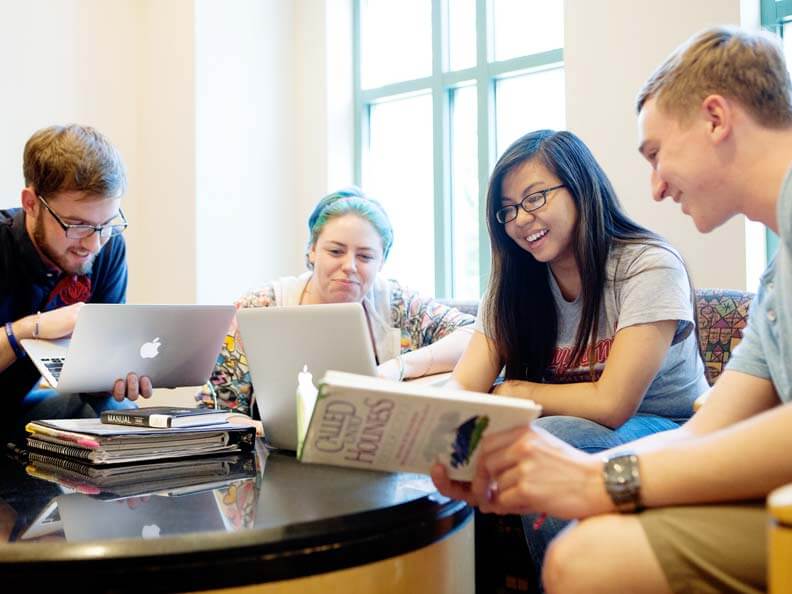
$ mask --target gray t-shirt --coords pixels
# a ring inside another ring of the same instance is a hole
[[[638,413],[659,415],[681,423],[692,415],[692,402],[708,388],[696,342],[697,338],[694,328],[694,313],[687,273],[680,258],[672,248],[654,245],[625,243],[619,242],[612,247],[607,264],[607,276],[594,351],[594,380],[598,379],[604,368],[616,333],[624,327],[666,320],[678,320],[678,325],[672,343],[658,372],[648,389],[638,409]],[[551,363],[545,375],[546,383],[568,383],[592,381],[588,358],[585,354],[579,366],[570,367],[572,351],[582,312],[582,297],[570,302],[564,299],[556,281],[548,269],[550,284],[557,308],[559,324],[557,343]],[[487,334],[480,316],[474,329]]]

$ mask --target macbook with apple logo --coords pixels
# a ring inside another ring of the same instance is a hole
[[[169,388],[201,385],[208,380],[235,313],[233,305],[158,305],[86,304],[80,310],[73,334],[70,338],[57,340],[22,339],[22,345],[46,381],[61,393],[110,391],[115,381],[132,373],[150,378],[154,388]]]
[[[377,368],[372,338],[363,306],[359,303],[339,303],[334,304],[306,305],[240,309],[237,313],[237,319],[247,358],[255,393],[255,403],[270,444],[280,449],[297,450],[297,414],[296,391],[298,374],[305,366],[317,383],[329,369],[372,376],[376,375]]]

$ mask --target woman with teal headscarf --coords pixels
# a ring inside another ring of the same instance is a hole
[[[396,380],[408,379],[452,370],[468,343],[474,318],[403,287],[397,281],[384,278],[379,274],[393,243],[393,231],[388,216],[380,204],[354,186],[329,194],[320,200],[308,220],[309,234],[306,256],[308,271],[299,276],[281,278],[245,295],[235,303],[238,308],[355,302],[362,303],[371,329],[379,375]],[[253,392],[246,356],[234,325],[227,337],[210,380],[197,397],[205,406],[213,406],[212,387],[216,395],[218,407],[250,414]]]

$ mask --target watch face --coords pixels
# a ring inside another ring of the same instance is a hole
[[[640,506],[640,485],[638,465],[638,458],[632,453],[623,453],[611,457],[606,460],[603,470],[603,476],[606,490],[619,511],[633,511]]]

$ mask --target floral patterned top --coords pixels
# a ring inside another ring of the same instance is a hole
[[[364,301],[374,333],[374,340],[382,362],[397,355],[424,347],[448,335],[460,327],[473,325],[474,317],[442,304],[433,299],[422,297],[417,293],[401,286],[397,281],[377,278],[372,289]],[[216,395],[218,408],[229,409],[250,415],[253,392],[248,364],[235,322],[225,340],[210,379]],[[256,291],[250,292],[235,302],[237,308],[267,307],[298,304],[301,293],[312,274],[307,273],[298,277],[288,277],[268,284]],[[201,407],[213,408],[215,400],[207,383],[195,397]],[[394,347],[394,334],[398,341],[398,347]]]

